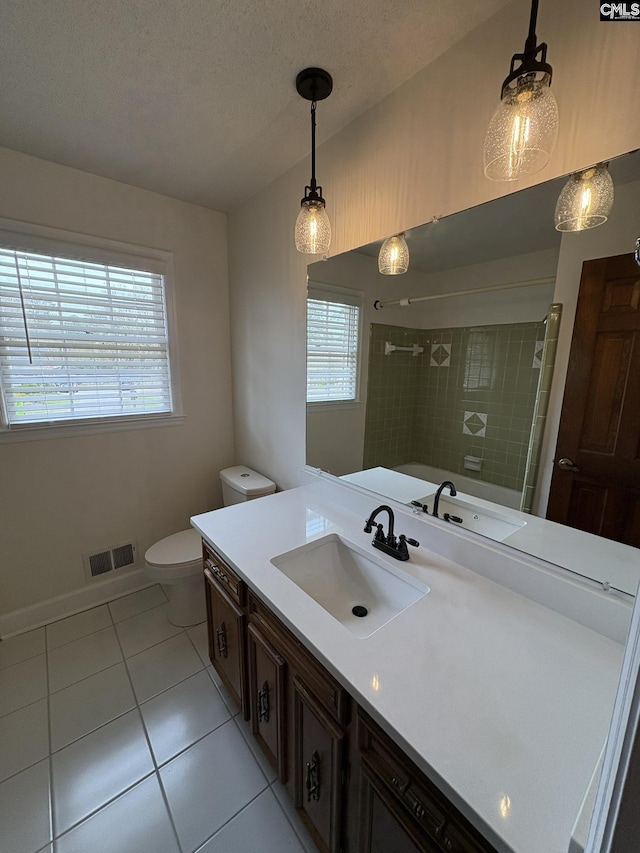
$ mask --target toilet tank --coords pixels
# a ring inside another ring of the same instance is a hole
[[[220,471],[220,477],[222,484],[224,506],[227,506],[266,495],[274,493],[276,488],[275,483],[262,475],[245,466],[233,466]]]

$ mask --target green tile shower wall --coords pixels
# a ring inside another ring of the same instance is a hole
[[[540,371],[533,364],[537,341],[544,341],[544,326],[541,322],[429,330],[371,324],[369,345],[369,371],[364,456],[364,467],[382,466],[391,467],[410,462],[418,462],[517,490],[522,490],[532,420]],[[483,380],[478,388],[467,357],[470,340],[484,352]],[[464,434],[465,412],[486,415],[485,436]],[[416,343],[425,348],[421,356],[397,351],[386,357],[384,353],[386,340],[398,346],[411,346]],[[481,472],[474,472],[464,468],[464,455],[481,457]],[[444,360],[442,367],[432,362],[432,346],[436,362]],[[445,347],[451,350],[446,359]]]

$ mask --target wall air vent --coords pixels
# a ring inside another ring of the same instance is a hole
[[[137,562],[137,545],[134,541],[119,545],[97,552],[83,555],[85,574],[88,581],[102,576],[110,572],[130,567],[135,567]]]
[[[116,547],[112,550],[113,564],[114,569],[118,569],[135,564],[135,554],[136,550],[133,543],[129,543],[125,545]]]
[[[91,576],[94,577],[103,574],[112,570],[111,551],[103,551],[89,556],[89,567]]]

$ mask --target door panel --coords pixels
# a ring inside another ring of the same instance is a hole
[[[318,847],[322,853],[339,853],[341,848],[343,799],[342,794],[344,751],[344,732],[330,717],[299,678],[295,676],[293,680],[294,702],[294,755],[293,762],[294,784],[294,805],[300,812]]]
[[[283,784],[287,782],[285,685],[286,667],[285,660],[275,651],[255,625],[249,623],[248,630],[249,677],[249,688],[251,705],[252,731],[273,767],[277,770],[279,779]]]
[[[640,540],[640,405],[640,271],[633,254],[584,262],[583,268],[548,507],[546,518],[637,547]],[[570,459],[577,470],[559,469],[557,462],[562,458]]]

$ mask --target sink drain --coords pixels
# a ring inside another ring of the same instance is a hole
[[[366,607],[359,605],[357,605],[352,608],[352,613],[357,617],[364,617],[368,615],[368,611]]]

